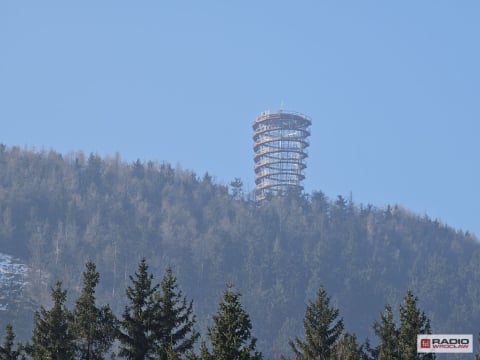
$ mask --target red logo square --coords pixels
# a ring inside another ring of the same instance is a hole
[[[429,348],[431,347],[431,343],[430,339],[421,339],[420,342],[420,346],[422,349],[425,348]]]

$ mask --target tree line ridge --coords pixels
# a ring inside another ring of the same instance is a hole
[[[146,255],[152,272],[159,273],[171,266],[183,288],[195,302],[195,312],[200,332],[205,332],[218,300],[215,296],[224,290],[225,282],[231,282],[242,291],[242,302],[250,314],[257,339],[258,352],[269,355],[289,351],[288,341],[304,331],[302,321],[306,305],[324,285],[345,320],[345,327],[359,339],[376,338],[372,325],[387,304],[401,304],[408,288],[417,296],[436,333],[476,333],[480,317],[480,268],[480,246],[475,235],[451,227],[425,215],[417,215],[395,204],[383,207],[354,203],[350,197],[338,196],[331,199],[320,191],[282,197],[273,197],[259,206],[247,197],[238,178],[228,185],[216,183],[210,174],[199,175],[166,162],[146,161],[125,162],[117,155],[109,157],[81,153],[61,154],[54,151],[36,151],[0,145],[0,250],[24,260],[29,265],[28,287],[7,311],[0,312],[0,324],[12,323],[20,340],[29,339],[32,333],[32,315],[43,304],[52,304],[50,291],[58,278],[69,295],[67,305],[72,308],[83,284],[82,271],[87,260],[94,262],[103,279],[95,294],[100,303],[108,303],[113,313],[121,314],[126,304],[124,290],[142,255]]]

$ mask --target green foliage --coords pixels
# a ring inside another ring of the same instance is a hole
[[[205,344],[202,344],[201,353],[202,360],[235,360],[262,359],[262,355],[255,350],[256,344],[256,338],[251,335],[252,326],[249,316],[240,302],[240,293],[233,290],[232,284],[227,284],[227,287],[223,294],[223,298],[219,304],[217,312],[213,317],[213,326],[208,328],[208,337],[211,343],[211,353],[207,348]]]
[[[412,291],[409,289],[405,295],[404,300],[399,309],[400,317],[400,327],[398,333],[398,343],[399,349],[402,355],[402,359],[408,360],[421,359],[435,359],[435,354],[417,354],[417,334],[431,334],[431,330],[430,321],[427,317],[424,312],[417,308],[417,303],[418,299],[414,296]]]
[[[234,179],[230,184],[232,191],[232,195],[234,199],[239,200],[243,197],[244,193],[243,192],[243,183],[241,179],[237,177],[237,178]]]
[[[338,319],[339,314],[339,310],[330,305],[330,297],[327,296],[325,289],[321,287],[317,292],[316,301],[310,301],[306,308],[303,324],[305,333],[305,341],[298,338],[288,341],[296,359],[303,360],[311,359],[328,360],[335,354],[336,347],[343,352],[351,350],[351,341],[356,339],[347,336],[344,340],[342,344],[338,344],[344,329],[343,319]]]
[[[95,291],[99,281],[99,274],[94,263],[90,261],[85,264],[86,269],[83,274],[83,289],[81,295],[77,300],[73,313],[73,320],[72,327],[75,340],[76,350],[76,358],[83,360],[102,360],[115,339],[116,325],[116,319],[108,305],[99,308],[96,306]]]
[[[157,298],[156,300],[159,304],[159,312],[156,316],[160,321],[160,325],[156,331],[157,339],[156,348],[157,358],[162,360],[179,359],[184,357],[188,352],[192,351],[196,340],[198,339],[199,335],[194,329],[195,319],[193,312],[193,301],[187,302],[186,297],[182,296],[182,292],[178,288],[177,281],[173,273],[172,269],[168,267],[161,283],[161,293],[157,293]]]
[[[119,355],[127,359],[135,360],[154,359],[156,343],[156,339],[159,319],[155,316],[160,312],[158,302],[154,300],[154,295],[159,285],[152,285],[153,275],[148,273],[148,266],[145,258],[142,258],[138,266],[138,269],[134,276],[130,276],[132,285],[127,287],[126,292],[128,303],[123,314],[123,318],[120,321],[120,330],[117,335],[121,344],[120,348]]]
[[[11,324],[7,324],[6,329],[6,333],[3,345],[0,348],[0,360],[12,360],[23,359],[21,348],[21,346],[17,346],[14,350],[15,346],[14,342],[15,338],[15,334],[13,328]]]
[[[431,328],[430,321],[423,311],[417,308],[417,300],[410,288],[406,293],[402,302],[399,307],[399,311],[400,325],[397,327],[394,320],[394,315],[391,306],[387,304],[379,322],[375,322],[373,327],[379,341],[378,346],[370,351],[374,359],[383,360],[397,360],[436,359],[435,354],[417,354],[417,335],[422,334],[431,334]]]
[[[357,342],[356,335],[347,333],[345,333],[338,341],[335,346],[332,357],[335,359],[358,360],[362,360],[362,351],[360,347]]]
[[[229,187],[216,183],[210,175],[200,177],[190,171],[155,161],[126,163],[117,155],[106,157],[79,152],[67,154],[0,146],[0,250],[25,260],[30,267],[28,288],[19,299],[8,294],[9,310],[0,312],[0,324],[13,323],[19,340],[24,341],[31,334],[33,309],[48,302],[50,282],[59,278],[70,295],[78,296],[82,285],[82,273],[85,259],[92,259],[103,276],[95,294],[100,304],[109,303],[114,313],[121,314],[127,302],[123,292],[129,274],[135,271],[138,259],[145,254],[155,254],[149,262],[152,272],[161,274],[168,265],[173,266],[184,291],[194,300],[199,329],[205,329],[210,315],[215,312],[215,295],[222,290],[226,279],[233,281],[242,290],[243,298],[256,325],[257,347],[269,358],[273,350],[279,354],[288,350],[287,340],[301,333],[304,306],[322,284],[335,294],[336,304],[349,327],[361,339],[375,336],[370,321],[382,310],[385,303],[400,304],[406,288],[411,288],[427,306],[426,310],[439,332],[452,331],[477,332],[480,321],[480,267],[480,244],[474,235],[454,229],[436,220],[414,214],[396,205],[380,208],[370,205],[354,204],[350,197],[329,198],[320,191],[300,196],[273,197],[259,206],[243,195],[238,178]]]
[[[378,338],[379,342],[377,349],[377,355],[379,360],[399,359],[399,346],[398,342],[399,334],[395,324],[393,312],[391,306],[387,304],[384,311],[381,315],[380,322],[374,322],[374,329],[375,333]],[[416,340],[416,334],[415,337]]]
[[[34,326],[30,354],[34,360],[52,359],[53,360],[68,360],[74,358],[75,347],[73,334],[70,326],[71,320],[71,313],[65,306],[67,291],[62,289],[62,284],[59,280],[51,291],[51,296],[53,303],[52,309],[48,310],[42,306],[40,310],[34,314]]]
[[[149,274],[147,262],[143,257],[134,276],[130,276],[133,286],[127,287],[126,295],[132,305],[126,307],[120,331],[116,329],[116,320],[107,305],[101,309],[96,308],[94,292],[100,278],[95,265],[89,261],[83,274],[84,282],[82,293],[76,301],[73,314],[65,307],[66,295],[60,281],[52,291],[53,307],[48,311],[43,307],[35,315],[35,324],[32,338],[33,344],[25,347],[20,344],[13,350],[15,336],[12,325],[7,325],[4,345],[0,347],[0,360],[26,359],[26,352],[36,359],[104,359],[115,338],[121,342],[119,356],[128,359],[201,360],[236,360],[263,359],[262,354],[256,350],[256,339],[251,334],[252,324],[240,301],[240,293],[234,290],[229,282],[216,312],[213,316],[214,325],[206,330],[211,344],[211,352],[205,342],[201,343],[199,357],[194,353],[193,346],[199,335],[193,328],[195,321],[192,302],[188,303],[180,291],[170,266],[166,271],[161,283],[161,292],[158,285],[152,285],[153,275]],[[305,341],[296,338],[289,342],[295,359],[302,360],[397,360],[435,359],[435,354],[416,354],[416,334],[431,334],[430,320],[417,307],[417,299],[411,290],[407,291],[403,301],[399,306],[400,326],[396,327],[391,306],[387,304],[379,322],[374,323],[373,328],[379,339],[378,347],[372,349],[367,341],[359,347],[356,335],[344,331],[343,319],[339,318],[339,310],[329,304],[331,300],[322,286],[318,291],[315,301],[310,301],[305,310],[304,325]],[[116,358],[112,351],[110,358]]]

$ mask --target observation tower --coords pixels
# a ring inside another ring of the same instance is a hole
[[[255,172],[256,196],[257,201],[265,200],[267,194],[278,195],[284,195],[291,192],[300,193],[304,189],[300,182],[305,179],[304,171],[306,167],[305,160],[307,156],[306,149],[309,145],[308,138],[310,134],[311,119],[307,116],[299,113],[281,110],[277,112],[264,111],[253,122],[253,131]]]

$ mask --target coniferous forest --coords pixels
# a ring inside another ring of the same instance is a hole
[[[0,332],[5,340],[0,349],[16,352],[16,341],[23,342],[19,351],[39,359],[53,349],[44,344],[45,327],[55,321],[64,328],[61,344],[72,344],[64,353],[75,358],[96,359],[114,352],[118,358],[175,358],[233,359],[221,329],[233,320],[224,315],[235,310],[243,321],[235,325],[244,336],[237,345],[238,359],[257,358],[309,358],[314,344],[325,343],[325,358],[346,356],[351,351],[366,358],[389,358],[385,354],[409,351],[408,314],[416,314],[417,332],[478,334],[480,321],[480,244],[474,235],[458,230],[425,215],[414,214],[396,204],[379,208],[369,204],[357,204],[342,195],[331,199],[320,191],[302,195],[294,194],[269,199],[259,206],[245,193],[240,178],[228,184],[218,184],[210,174],[199,175],[164,162],[125,162],[117,155],[110,157],[79,153],[63,154],[0,145],[0,251],[23,259],[30,269],[22,296],[0,313]],[[142,342],[149,351],[138,355],[132,339],[138,321],[147,321],[150,327]],[[332,338],[311,342],[309,338],[319,338],[316,318],[320,313],[330,320]],[[171,301],[183,322],[174,328],[164,310]],[[135,307],[141,296],[146,297],[139,320]],[[87,324],[98,324],[99,329],[87,331]],[[102,334],[100,342],[93,335],[97,330]]]

